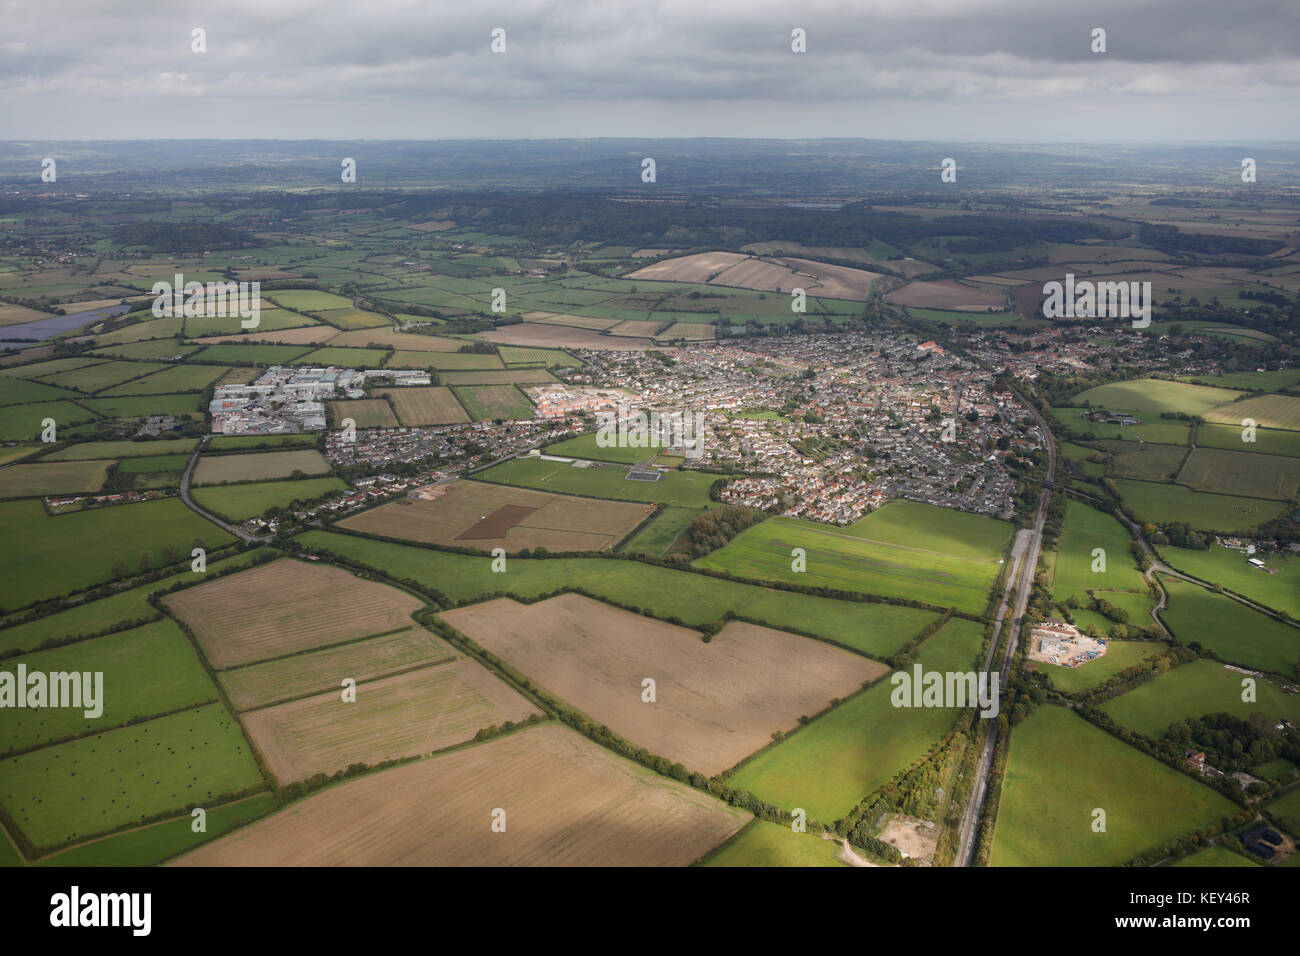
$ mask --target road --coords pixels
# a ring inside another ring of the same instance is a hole
[[[1006,688],[1020,635],[1021,625],[1031,594],[1042,544],[1042,535],[1052,490],[1046,487],[1040,496],[1033,527],[1019,532],[1012,553],[1013,565],[995,621],[994,635],[985,664],[985,672],[991,672],[995,662],[994,657],[1006,618],[1006,609],[1011,605],[1012,611],[1004,653],[999,673],[1001,687]],[[958,839],[954,866],[968,866],[972,864],[979,819],[987,795],[988,781],[997,741],[997,722],[991,719],[976,768],[971,793],[963,813]],[[1026,402],[1028,408],[1040,427],[1048,452],[1047,486],[1055,482],[1056,454],[1050,429],[1036,407]]]
[[[191,477],[200,456],[209,441],[210,435],[204,435],[199,441],[183,474],[180,486],[180,496],[185,505],[202,517],[215,524],[246,543],[265,543],[271,540],[271,536],[254,536],[231,524],[198,506],[190,495]]]

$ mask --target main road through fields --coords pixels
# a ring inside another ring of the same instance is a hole
[[[1033,405],[1026,402],[1027,407],[1039,425],[1048,453],[1047,485],[1040,497],[1032,530],[1019,531],[1012,553],[1013,566],[995,621],[995,628],[984,670],[991,672],[1008,605],[1013,607],[1000,674],[1000,686],[1006,688],[1019,639],[1021,624],[1032,590],[1042,542],[1042,534],[1056,471],[1056,454],[1051,432],[1045,420]],[[980,815],[986,798],[989,774],[997,741],[997,721],[991,720],[976,769],[975,780],[961,820],[954,866],[971,865]]]

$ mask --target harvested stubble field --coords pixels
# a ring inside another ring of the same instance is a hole
[[[405,498],[341,521],[341,526],[361,532],[410,541],[491,550],[499,546],[513,552],[540,546],[552,551],[581,551],[609,549],[633,531],[654,510],[652,505],[582,498],[472,481],[457,481],[443,487],[441,496],[435,500]]]
[[[887,295],[885,299],[892,304],[925,308],[953,309],[960,311],[974,310],[983,311],[991,308],[1002,312],[1006,306],[1005,295],[988,291],[952,280],[942,280],[930,282],[913,282]]]
[[[402,426],[422,426],[468,422],[469,416],[448,387],[422,387],[416,386],[380,390],[376,394],[390,401]]]
[[[547,724],[474,747],[370,775],[327,790],[181,858],[178,865],[257,866],[386,865],[499,866],[687,865],[740,829],[751,817],[698,791],[666,779],[614,755],[567,728]],[[491,831],[493,808],[505,809],[508,837]]]
[[[166,596],[163,603],[191,628],[214,667],[222,669],[410,627],[412,613],[425,605],[423,601],[396,588],[362,580],[338,568],[284,559]]]
[[[1300,430],[1300,398],[1281,395],[1264,395],[1224,405],[1205,415],[1206,421],[1240,426],[1246,418],[1252,419],[1259,428],[1273,428],[1294,431]]]
[[[373,680],[400,671],[454,659],[458,654],[446,642],[421,628],[411,628],[400,632],[221,672],[218,678],[237,710],[247,710],[337,688],[344,677],[351,677],[359,682]]]
[[[638,351],[649,348],[652,344],[651,339],[604,335],[597,332],[568,326],[524,322],[514,324],[478,334],[476,338],[496,343],[534,347],[563,349],[568,348]]]
[[[193,475],[193,482],[198,485],[231,482],[289,478],[295,470],[310,476],[329,472],[331,467],[318,450],[303,450],[207,456],[201,457]]]
[[[322,694],[244,713],[242,717],[248,732],[281,784],[306,778],[318,772],[332,773],[359,762],[373,765],[387,760],[427,753],[469,740],[481,729],[511,721],[521,721],[538,712],[538,708],[475,661],[463,659],[357,684],[355,702],[344,702],[337,687]]]
[[[381,428],[396,428],[399,423],[388,402],[381,399],[360,399],[358,400],[337,401],[328,403],[336,428],[346,419],[351,418],[358,429]]]
[[[809,639],[745,622],[730,622],[707,644],[695,631],[640,616],[577,594],[565,594],[527,606],[506,597],[442,613],[443,620],[547,690],[641,747],[710,776],[732,766],[770,741],[772,732],[793,730],[801,716],[809,716],[887,672],[885,665]],[[656,681],[656,703],[642,702],[642,680],[648,676]]]

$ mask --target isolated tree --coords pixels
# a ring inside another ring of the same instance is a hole
[[[146,550],[141,553],[139,564],[140,570],[143,574],[149,572],[153,567],[153,556],[151,551]]]
[[[120,580],[129,576],[130,572],[129,563],[125,557],[119,556],[113,560],[111,573],[113,577]]]

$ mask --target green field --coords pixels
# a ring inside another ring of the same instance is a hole
[[[1073,397],[1072,404],[1082,406],[1088,403],[1095,407],[1103,407],[1111,411],[1136,411],[1145,422],[1148,418],[1158,418],[1161,412],[1180,412],[1191,415],[1202,415],[1239,397],[1243,392],[1228,389],[1192,385],[1181,382],[1153,379],[1140,379],[1113,383],[1089,389]]]
[[[77,846],[36,861],[34,865],[56,867],[152,866],[177,856],[270,812],[273,798],[268,794],[260,794],[226,805],[207,809],[205,833],[194,833],[192,827],[193,819],[190,814]]]
[[[1294,500],[1300,492],[1300,459],[1289,457],[1231,451],[1221,449],[1197,448],[1191,454],[1176,478],[1178,482],[1199,491],[1222,493],[1235,493],[1252,497]]]
[[[848,865],[834,859],[841,846],[837,841],[824,840],[817,834],[795,832],[788,826],[756,819],[730,840],[706,856],[699,865],[710,867],[840,867]]]
[[[40,437],[47,419],[52,419],[56,427],[56,439],[62,430],[83,422],[91,421],[100,417],[100,413],[69,401],[50,401],[0,407],[0,440],[30,440]]]
[[[199,440],[195,438],[179,438],[175,439],[130,441],[101,441],[87,442],[71,445],[44,456],[42,460],[51,461],[115,458],[191,453]]]
[[[727,782],[733,788],[750,791],[760,798],[785,809],[804,808],[810,818],[829,823],[847,814],[859,801],[918,760],[951,727],[959,714],[954,708],[894,707],[890,699],[894,688],[887,677],[863,692],[859,693],[743,765]],[[954,618],[919,648],[916,657],[926,670],[963,671],[972,669],[983,638],[982,625]]]
[[[330,492],[347,490],[348,486],[340,478],[325,478],[258,482],[232,485],[196,487],[192,492],[195,501],[204,508],[221,517],[234,521],[260,516],[272,507],[286,507],[293,501],[310,501]]]
[[[178,579],[174,574],[155,583],[131,589],[26,622],[0,629],[0,654],[35,650],[45,641],[97,634],[129,624],[156,620],[161,615],[148,601],[149,595],[175,584]],[[217,561],[209,561],[203,575],[191,571],[188,562],[180,573],[186,581],[200,581],[229,568],[248,566],[256,556],[274,549],[261,548]],[[188,560],[189,550],[183,552]]]
[[[452,602],[473,602],[501,590],[528,600],[575,584],[595,596],[626,606],[647,609],[660,618],[677,617],[688,627],[721,620],[727,610],[777,627],[807,632],[880,657],[894,653],[936,616],[932,612],[900,606],[829,599],[791,593],[618,559],[586,558],[509,559],[505,573],[491,573],[491,558],[469,556],[327,532],[311,531],[297,537],[305,548],[322,547],[398,578],[410,578],[437,589]]]
[[[207,448],[211,451],[244,450],[255,448],[271,448],[313,446],[317,444],[318,438],[315,433],[307,434],[254,435],[238,436],[213,436],[209,441]]]
[[[180,365],[166,368],[159,371],[105,390],[99,394],[106,397],[129,395],[150,395],[201,391],[229,371],[229,367],[206,365]]]
[[[118,473],[135,474],[183,471],[190,459],[190,455],[180,454],[126,459],[118,464]]]
[[[229,365],[267,365],[288,364],[312,350],[315,346],[217,344],[209,346],[190,357],[189,361],[219,363]]]
[[[984,612],[990,588],[999,571],[1001,550],[1010,532],[1009,524],[913,502],[894,502],[845,529],[794,519],[774,517],[746,530],[721,549],[695,561],[697,567],[721,570],[743,577],[829,587],[840,590],[910,599],[978,614]],[[806,551],[806,572],[792,570],[792,549],[798,547]],[[909,506],[895,509],[895,503]]]
[[[1300,789],[1296,789],[1270,802],[1266,807],[1268,811],[1280,820],[1294,833],[1300,833]]]
[[[152,415],[168,415],[197,418],[202,410],[202,398],[200,393],[180,393],[182,394],[129,397],[99,397],[80,400],[80,404],[100,415],[119,418],[134,418]]]
[[[1162,524],[1185,521],[1202,530],[1225,532],[1245,531],[1280,514],[1285,509],[1282,503],[1255,498],[1197,492],[1181,486],[1116,478],[1115,483],[1125,501],[1141,521]]]
[[[351,308],[353,304],[351,300],[334,294],[313,290],[277,290],[267,293],[267,297],[284,308],[304,312],[316,312],[337,309]]]
[[[454,394],[464,407],[472,420],[476,421],[501,419],[506,420],[529,419],[534,417],[533,407],[525,395],[512,385],[489,385],[485,386],[457,386],[453,388]]]
[[[154,567],[163,566],[162,548],[170,542],[188,556],[194,537],[202,537],[209,550],[229,543],[235,539],[188,509],[179,499],[168,499],[98,508],[51,517],[46,514],[39,500],[28,500],[0,503],[0,522],[24,547],[6,549],[0,557],[0,604],[7,610],[111,579],[114,560],[123,556],[135,571],[143,551],[150,550]]]
[[[31,463],[20,463],[0,469],[0,498],[14,498],[76,493],[97,492],[102,488],[111,462],[101,461],[52,462],[48,463],[39,461]]]
[[[562,462],[546,461],[539,458],[517,458],[475,474],[474,479],[553,492],[628,501],[657,502],[691,508],[706,508],[714,504],[709,497],[709,488],[720,476],[710,473],[674,470],[667,471],[658,482],[626,479],[627,469],[616,465],[580,468]]]
[[[1237,853],[1220,846],[1215,845],[1206,847],[1180,859],[1169,865],[1173,867],[1200,867],[1227,868],[1243,867],[1247,868],[1260,866],[1259,864]]]
[[[1146,594],[1147,588],[1130,550],[1130,534],[1124,525],[1113,516],[1070,498],[1067,503],[1065,519],[1056,557],[1053,584],[1053,599],[1063,601],[1072,596],[1079,598],[1086,606],[1090,601],[1088,591],[1093,588],[1122,591],[1135,590]],[[1105,571],[1092,571],[1095,560],[1093,552],[1097,549],[1104,551]]]
[[[1257,711],[1273,718],[1285,717],[1293,722],[1300,722],[1300,697],[1286,694],[1276,684],[1256,678],[1256,703],[1242,702],[1244,674],[1227,669],[1222,663],[1203,659],[1184,664],[1105,703],[1101,708],[1118,723],[1151,737],[1159,737],[1171,723],[1190,717],[1199,718],[1207,714],[1224,712],[1244,719]]]
[[[0,663],[0,670],[15,673],[18,664],[25,664],[29,672],[101,672],[103,676],[102,716],[87,719],[83,709],[65,707],[37,709],[5,709],[0,712],[0,754],[44,746],[73,736],[120,726],[130,719],[160,714],[217,699],[218,693],[185,634],[169,618],[129,630],[12,659]]]
[[[670,507],[656,517],[646,526],[629,540],[620,550],[625,553],[636,554],[649,553],[661,557],[694,518],[700,515],[702,511],[686,508]]]
[[[1200,375],[1183,377],[1183,380],[1197,384],[1251,391],[1273,391],[1289,386],[1300,385],[1300,369],[1291,368],[1277,371],[1228,373],[1217,375]]]
[[[138,822],[156,814],[175,811],[261,785],[261,774],[238,724],[220,704],[209,704],[141,723],[22,754],[0,761],[0,802],[15,823],[37,847],[53,846]],[[190,780],[184,780],[185,770],[193,771]]]
[[[167,366],[151,363],[124,361],[112,361],[41,377],[44,383],[72,389],[87,393],[95,393],[136,378],[166,369]]]
[[[1013,729],[990,862],[991,866],[1113,866],[1186,833],[1233,814],[1236,806],[1208,787],[1142,753],[1063,708],[1044,704]],[[1093,832],[1094,808],[1105,810],[1106,832]]]
[[[1199,426],[1196,439],[1198,446],[1236,451],[1296,457],[1300,456],[1300,433],[1286,430],[1257,428],[1254,433],[1254,442],[1243,441],[1244,430],[1238,425],[1228,425],[1205,423]]]
[[[1184,643],[1198,642],[1227,661],[1295,677],[1300,659],[1300,628],[1285,624],[1223,596],[1191,584],[1161,575],[1161,580],[1169,594],[1169,604],[1161,617],[1174,636]]]
[[[1137,443],[1127,442],[1111,442],[1110,447],[1114,453],[1112,473],[1115,477],[1160,482],[1173,481],[1189,451],[1184,445],[1154,444],[1150,442]]]
[[[1237,593],[1258,603],[1300,619],[1300,555],[1290,556],[1274,553],[1261,557],[1278,572],[1272,574],[1247,563],[1247,554],[1214,545],[1205,551],[1166,546],[1159,549],[1164,561],[1172,567],[1194,577]]]
[[[371,368],[378,368],[388,356],[387,350],[338,347],[326,347],[314,350],[293,360],[292,364],[324,367],[331,366],[354,369]]]
[[[1093,689],[1127,668],[1155,656],[1168,648],[1167,643],[1155,641],[1107,641],[1106,655],[1081,666],[1072,668],[1044,662],[1033,662],[1036,669],[1047,674],[1053,687],[1062,693],[1071,694]]]

